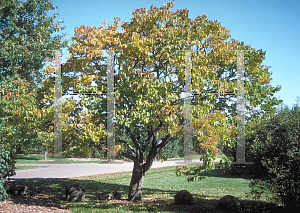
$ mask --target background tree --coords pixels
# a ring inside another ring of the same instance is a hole
[[[1,150],[4,150],[2,154],[9,153],[15,153],[15,149],[11,150],[12,144],[18,150],[26,153],[31,152],[38,146],[51,146],[51,138],[53,134],[53,108],[50,107],[53,103],[53,95],[49,89],[53,83],[53,78],[49,85],[42,85],[49,80],[47,73],[42,70],[45,58],[53,58],[54,54],[53,51],[66,46],[63,36],[58,34],[64,27],[60,26],[62,21],[55,22],[56,14],[48,17],[48,12],[55,8],[51,1],[45,0],[28,0],[24,1],[8,0],[2,0],[0,6],[0,44],[1,48],[0,57],[0,80],[1,84],[0,88],[1,94],[0,106],[1,128]]]
[[[56,8],[49,0],[31,0],[21,1],[11,0],[13,1],[2,0],[0,10],[0,44],[2,48],[0,55],[0,80],[3,88],[7,88],[3,92],[4,99],[2,101],[1,115],[10,117],[7,123],[14,130],[18,129],[18,140],[23,140],[22,146],[23,150],[28,147],[27,151],[32,150],[32,141],[23,138],[33,138],[33,136],[27,137],[26,134],[30,134],[34,135],[40,132],[38,138],[49,138],[49,129],[53,124],[53,116],[50,112],[53,99],[50,88],[53,83],[53,78],[48,79],[50,74],[41,69],[45,63],[45,58],[53,58],[54,51],[62,47],[66,46],[66,42],[62,40],[64,35],[60,35],[57,33],[65,28],[61,26],[62,21],[55,22],[56,14],[48,17],[48,12]],[[34,125],[38,123],[28,121],[26,116],[32,113],[31,111],[25,112],[20,112],[20,107],[24,110],[36,110],[36,114],[43,122],[38,126]],[[29,122],[30,124],[26,126],[24,122]],[[27,129],[22,132],[21,127]],[[13,108],[19,109],[13,112]],[[13,144],[15,140],[10,140]],[[32,131],[26,131],[31,128]],[[24,88],[25,84],[28,88]],[[26,105],[30,105],[29,109]],[[45,136],[44,132],[48,132]],[[24,93],[25,90],[28,94]],[[40,143],[49,144],[43,142]]]
[[[68,156],[85,157],[104,157],[101,153],[103,152],[102,148],[106,147],[106,132],[104,132],[105,126],[104,122],[100,123],[98,122],[100,121],[94,122],[95,115],[92,110],[88,111],[83,109],[84,106],[88,106],[86,99],[81,97],[81,100],[70,99],[66,99],[63,104],[62,119],[63,124],[62,128],[63,138],[63,156],[68,157]]]
[[[271,100],[276,104],[276,99],[271,99],[272,94],[278,89],[269,85],[270,77],[268,70],[260,65],[264,56],[264,51],[254,49],[230,38],[229,31],[222,27],[220,22],[207,20],[206,15],[198,16],[194,19],[188,18],[188,9],[169,11],[174,6],[172,2],[168,2],[160,8],[153,6],[148,10],[144,8],[139,8],[132,12],[133,16],[130,22],[121,23],[122,32],[117,31],[120,19],[115,17],[115,23],[105,27],[91,27],[80,26],[74,30],[73,44],[68,48],[71,56],[64,66],[65,76],[62,83],[67,90],[101,93],[106,93],[106,62],[107,56],[101,49],[122,50],[122,53],[116,53],[115,61],[117,65],[115,76],[115,102],[116,122],[115,127],[116,143],[122,144],[122,155],[132,160],[134,165],[128,196],[128,200],[141,200],[144,176],[159,152],[170,142],[179,137],[183,138],[183,126],[184,120],[183,113],[184,99],[180,96],[184,90],[185,68],[185,54],[180,50],[192,50],[192,70],[193,76],[192,91],[199,94],[192,97],[192,121],[195,135],[212,156],[222,137],[223,146],[234,146],[231,135],[235,125],[234,116],[235,111],[234,97],[226,96],[220,97],[217,93],[236,93],[236,56],[233,50],[242,49],[252,49],[253,51],[246,54],[246,65],[245,74],[247,79],[246,88],[248,114],[253,114],[252,109]],[[106,97],[102,98],[90,97],[87,106],[96,111],[93,118],[96,123],[106,122]],[[81,78],[72,77],[68,74],[75,71],[81,74]]]
[[[39,137],[38,134],[41,133],[43,117],[43,109],[39,109],[38,105],[36,104],[37,98],[37,93],[33,85],[20,78],[9,77],[3,81],[0,87],[1,95],[1,99],[0,104],[1,108],[0,112],[2,127],[2,132],[3,136],[1,138],[2,144],[6,144],[7,148],[8,146],[13,144],[18,147],[19,151],[27,153],[27,152],[31,152]]]
[[[252,193],[258,196],[266,192],[270,192],[276,200],[284,204],[295,212],[299,211],[300,207],[299,203],[300,195],[299,191],[300,185],[300,166],[299,162],[300,154],[300,143],[299,139],[300,129],[300,107],[299,103],[290,109],[286,107],[279,108],[276,114],[269,118],[262,119],[258,125],[255,125],[254,131],[248,135],[247,140],[249,147],[250,156],[254,164],[249,172],[252,177],[250,185]]]
[[[59,35],[58,32],[64,29],[64,26],[61,26],[62,21],[55,22],[55,18],[59,15],[56,12],[53,16],[48,16],[48,12],[55,9],[55,6],[48,0],[28,0],[24,1],[10,0],[2,0],[0,7],[0,46],[2,47],[0,55],[0,81],[7,76],[13,76],[17,74],[23,79],[31,81],[35,78],[41,78],[41,73],[40,71],[43,66],[44,58],[53,58],[54,54],[51,50],[56,50],[66,46],[66,43],[63,39],[64,35]]]
[[[49,107],[42,107],[36,102],[39,100],[36,86],[20,78],[14,77],[7,77],[2,80],[0,87],[0,142],[0,158],[1,162],[0,173],[0,188],[1,194],[0,199],[4,199],[7,197],[5,189],[2,186],[4,178],[14,175],[15,164],[14,155],[16,153],[31,153],[36,150],[36,147],[41,146],[46,146],[50,148],[53,146],[53,130],[53,108]]]

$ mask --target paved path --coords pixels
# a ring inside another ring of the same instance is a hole
[[[110,163],[106,164],[98,163],[100,164],[94,163],[90,163],[82,164],[84,163],[76,164],[16,164],[19,165],[44,166],[46,168],[42,168],[26,170],[16,171],[16,175],[10,178],[13,180],[35,179],[56,178],[67,178],[85,176],[95,175],[100,174],[104,174],[120,172],[132,171],[133,167],[133,162],[127,162],[125,163]],[[156,168],[163,167],[180,165],[189,164],[197,164],[201,161],[195,160],[186,162],[182,161],[165,161],[161,163],[160,161],[154,162],[151,168]],[[216,159],[217,162],[221,159]]]

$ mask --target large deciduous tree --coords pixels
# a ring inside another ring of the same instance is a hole
[[[106,93],[107,74],[106,55],[103,49],[122,50],[122,52],[115,52],[116,73],[114,77],[115,105],[116,120],[115,127],[116,143],[122,144],[122,155],[134,161],[134,166],[129,189],[128,200],[142,200],[143,179],[147,171],[151,166],[156,155],[168,142],[172,141],[177,137],[183,137],[184,112],[184,98],[180,95],[184,92],[185,70],[185,53],[181,50],[192,50],[192,91],[201,95],[192,95],[192,124],[196,137],[203,142],[201,146],[213,153],[222,136],[223,145],[232,145],[231,135],[234,129],[235,96],[220,96],[214,93],[235,93],[237,84],[236,77],[237,68],[236,61],[236,53],[232,50],[243,49],[250,49],[254,51],[245,53],[246,101],[246,108],[249,116],[256,107],[267,105],[271,108],[278,102],[271,95],[280,88],[273,88],[269,83],[271,79],[268,68],[261,65],[265,54],[262,50],[256,50],[247,45],[230,38],[229,30],[222,26],[220,22],[208,20],[206,15],[200,15],[193,19],[188,18],[188,9],[171,11],[174,2],[168,2],[160,8],[153,6],[149,9],[141,8],[135,10],[130,22],[121,22],[122,32],[117,31],[120,19],[116,17],[114,23],[106,27],[89,27],[81,26],[75,29],[73,40],[73,44],[68,47],[71,55],[64,66],[63,88],[77,92]],[[105,96],[85,96],[87,111],[93,114],[92,118],[95,123],[103,123],[106,118],[106,107],[107,101]],[[76,72],[82,76],[79,78],[66,74]]]
[[[53,78],[49,78],[49,70],[42,70],[46,58],[53,59],[55,51],[67,45],[63,39],[64,35],[58,33],[65,28],[60,21],[56,21],[58,14],[56,13],[50,16],[48,13],[56,8],[49,0],[27,0],[23,1],[11,0],[2,0],[0,6],[0,44],[1,48],[0,57],[0,78],[2,93],[0,115],[5,118],[5,127],[10,132],[2,141],[9,143],[13,143],[19,141],[24,150],[32,151],[34,142],[32,141],[39,137],[42,146],[48,146],[49,141],[52,137],[53,131],[53,107],[52,109],[54,91],[53,82]],[[11,134],[15,138],[8,138]]]
[[[57,50],[66,45],[66,42],[62,40],[64,36],[57,33],[65,28],[61,25],[62,21],[55,22],[55,18],[59,15],[56,13],[49,17],[48,12],[55,9],[55,6],[48,0],[27,0],[23,1],[11,0],[2,0],[0,6],[0,44],[1,48],[0,57],[0,82],[5,77],[17,74],[22,78],[31,81],[37,77],[41,77],[41,73],[40,71],[43,66],[44,57],[53,58],[54,54],[53,50]]]
[[[67,45],[63,39],[64,35],[58,34],[65,27],[61,26],[62,21],[55,21],[58,14],[49,16],[48,13],[56,7],[49,0],[27,0],[23,1],[11,0],[2,0],[0,6],[0,44],[1,48],[0,57],[0,80],[1,84],[0,89],[1,93],[0,108],[0,113],[3,137],[1,137],[1,142],[6,148],[13,144],[17,145],[25,152],[32,152],[36,145],[51,147],[51,139],[53,135],[53,96],[54,88],[52,79],[48,78],[47,70],[42,70],[46,58],[50,59],[54,57],[54,51]]]
[[[12,145],[18,146],[18,150],[26,153],[31,152],[38,146],[51,146],[51,138],[53,138],[53,107],[45,106],[37,89],[24,79],[12,77],[7,77],[2,83],[0,87],[0,93],[1,97],[0,104],[0,117],[2,118],[0,122],[2,126],[1,130],[2,136],[0,140],[2,145],[6,148],[10,147]],[[40,101],[40,105],[36,103]]]

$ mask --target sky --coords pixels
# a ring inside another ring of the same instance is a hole
[[[300,0],[197,0],[175,0],[174,7],[170,10],[174,11],[187,8],[189,11],[189,18],[193,19],[199,15],[206,14],[209,20],[218,20],[226,29],[230,30],[231,37],[247,44],[251,44],[251,48],[266,50],[266,58],[262,65],[271,66],[272,77],[271,86],[281,85],[282,89],[274,95],[282,99],[284,104],[291,107],[295,104],[297,97],[300,97],[300,70],[299,66],[300,56]],[[52,12],[60,13],[58,19],[64,20],[66,39],[71,40],[75,28],[81,25],[90,26],[103,26],[102,21],[106,20],[108,24],[113,23],[115,17],[119,17],[123,21],[129,22],[132,16],[131,12],[138,8],[145,8],[149,9],[152,4],[160,8],[168,0],[66,0],[52,0],[53,4],[60,8]]]

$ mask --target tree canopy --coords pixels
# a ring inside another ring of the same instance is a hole
[[[54,56],[54,51],[66,46],[66,42],[63,39],[64,35],[58,33],[65,28],[60,21],[56,21],[58,14],[49,16],[48,13],[56,8],[49,0],[28,0],[24,1],[10,0],[2,0],[0,7],[0,44],[1,48],[0,57],[0,93],[1,97],[0,104],[0,113],[3,137],[1,137],[1,145],[8,147],[13,144],[18,145],[19,151],[30,152],[38,146],[47,147],[51,147],[51,139],[53,136],[53,95],[54,97],[53,79],[47,69],[42,70],[46,60],[52,60]]]
[[[171,11],[174,6],[173,2],[168,2],[161,7],[139,8],[132,12],[133,16],[130,21],[121,23],[122,32],[118,31],[120,18],[116,17],[114,23],[109,25],[96,27],[90,26],[79,26],[74,31],[73,43],[68,48],[71,55],[63,67],[63,85],[64,91],[101,94],[107,92],[106,54],[104,49],[117,50],[123,50],[115,53],[115,61],[116,67],[114,81],[116,122],[115,127],[116,143],[122,144],[122,155],[134,161],[134,166],[128,200],[140,200],[142,196],[143,178],[147,170],[151,167],[153,160],[159,151],[170,141],[177,137],[183,137],[184,116],[183,112],[184,100],[181,95],[184,91],[185,67],[185,55],[183,50],[192,50],[192,91],[198,95],[192,95],[192,125],[196,137],[202,148],[206,148],[213,154],[222,137],[223,145],[233,146],[234,142],[235,118],[236,110],[235,97],[227,93],[236,93],[237,82],[236,77],[237,67],[235,50],[253,50],[245,52],[245,95],[247,115],[247,120],[251,120],[255,115],[260,116],[264,113],[269,113],[279,101],[271,96],[281,88],[270,86],[271,74],[266,66],[261,65],[265,57],[265,51],[253,49],[251,46],[230,38],[230,32],[217,21],[208,20],[206,15],[199,15],[193,19],[189,18],[187,9]],[[101,125],[106,121],[106,95],[100,96],[84,96],[81,102],[85,106],[93,124]],[[103,136],[107,133],[103,124],[101,129]],[[72,75],[75,71],[79,76]]]
[[[55,20],[58,15],[56,12],[53,16],[48,16],[48,12],[57,8],[48,0],[28,0],[24,1],[10,0],[2,0],[0,8],[0,46],[2,47],[0,55],[0,80],[7,76],[11,76],[18,74],[23,79],[30,81],[37,77],[41,77],[41,70],[45,58],[53,58],[54,56],[53,50],[56,50],[66,46],[66,43],[63,39],[64,35],[57,33],[65,28],[61,25],[63,21],[56,22]]]

